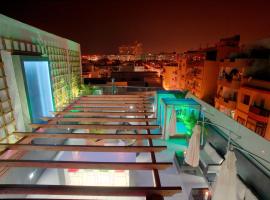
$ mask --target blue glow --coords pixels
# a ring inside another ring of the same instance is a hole
[[[162,111],[160,110],[162,110],[161,106],[161,102],[163,98],[173,98],[177,99],[176,98],[175,94],[181,94],[181,91],[173,90],[168,91],[166,90],[158,90],[156,94],[155,101],[157,116],[157,124],[160,125],[161,125],[161,120],[162,122],[161,115]]]
[[[177,122],[176,125],[176,133],[179,134],[186,134],[188,131],[184,123],[182,122]]]
[[[188,98],[179,99],[173,98],[161,98],[160,109],[160,123],[162,128],[162,132],[163,134],[168,136],[167,131],[165,127],[168,127],[171,121],[170,120],[172,113],[174,109],[176,113],[176,131],[175,135],[189,135],[192,133],[192,129],[195,124],[193,123],[199,119],[200,110],[201,106],[197,102],[192,99]]]
[[[30,113],[32,120],[33,123],[40,123],[42,122],[41,117],[52,117],[52,114],[50,112],[54,110],[52,98],[51,84],[50,80],[49,71],[49,66],[47,61],[24,61],[24,68],[27,88],[28,98],[30,109]]]

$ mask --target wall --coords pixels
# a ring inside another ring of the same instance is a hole
[[[9,136],[16,128],[16,119],[20,121],[19,116],[17,112],[14,112],[14,108],[17,108],[13,101],[13,94],[11,97],[10,92],[14,86],[14,82],[10,81],[9,76],[11,74],[10,70],[5,71],[4,65],[1,54],[0,55],[0,106],[0,141],[5,142],[13,142],[14,137],[9,137]],[[22,128],[25,126],[20,126],[18,127],[23,129],[21,130],[25,130]],[[6,138],[6,140],[3,139]]]
[[[174,90],[178,88],[177,80],[177,76],[178,68],[177,66],[164,66],[163,81],[163,88],[165,88],[167,90]]]
[[[57,110],[62,108],[65,104],[69,103],[72,99],[78,95],[79,91],[78,87],[79,87],[81,80],[81,76],[80,45],[72,41],[52,34],[20,22],[12,19],[3,15],[0,15],[0,27],[5,27],[4,29],[0,28],[0,49],[8,51],[18,55],[33,55],[37,56],[48,57],[50,63],[50,67],[53,91],[55,105]]]
[[[209,61],[205,60],[204,63],[203,73],[202,80],[203,78],[202,91],[202,99],[203,99],[209,102],[209,101],[213,101],[213,99],[215,96],[217,89],[217,81],[219,69],[218,66],[218,62],[214,61]]]
[[[20,60],[19,56],[14,57],[13,61],[12,58],[11,52],[4,51],[2,50],[1,52],[3,61],[5,62],[5,66],[4,67],[7,78],[7,82],[9,87],[9,92],[11,99],[13,111],[16,123],[16,126],[17,130],[24,131],[28,130],[29,132],[29,129],[27,129],[28,125],[30,122],[30,120],[26,95],[24,89],[24,83],[21,70]],[[25,97],[23,98],[20,97]]]
[[[53,91],[55,110],[60,110],[71,101],[74,97],[78,96],[81,80],[81,75],[80,46],[79,44],[72,41],[52,34],[20,22],[0,14],[0,27],[6,27],[0,29],[0,48],[8,85],[8,92],[10,96],[12,104],[12,113],[14,116],[16,123],[16,130],[24,131],[26,126],[29,122],[29,119],[27,115],[28,109],[25,103],[21,103],[25,101],[25,94],[20,94],[21,98],[18,98],[18,94],[22,92],[20,86],[15,80],[23,78],[17,73],[20,69],[19,63],[21,62],[19,57],[20,55],[42,57],[47,58],[49,62],[51,81]],[[8,134],[12,133],[14,129],[8,132]],[[17,74],[15,77],[15,71]]]
[[[255,102],[258,107],[260,105],[262,98],[264,101],[264,107],[266,110],[270,110],[270,92],[266,90],[261,90],[250,87],[246,86],[248,87],[241,87],[239,90],[238,94],[237,109],[235,117],[236,120],[240,117],[246,121],[247,121],[248,117],[250,121],[252,121],[251,118],[253,117],[249,117],[249,115],[250,107],[254,105]],[[255,116],[254,114],[253,118],[257,120],[262,122],[267,123],[267,118],[269,118],[268,120],[269,122],[270,117],[266,117],[259,115]],[[270,124],[268,123],[264,137],[269,140],[270,136],[270,130],[269,128]],[[249,105],[244,104],[243,101],[244,95],[249,95],[250,97]],[[254,124],[256,124],[256,121],[254,121]],[[254,129],[255,131],[255,127],[254,125]]]

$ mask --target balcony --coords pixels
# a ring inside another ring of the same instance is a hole
[[[243,112],[248,113],[249,111],[250,106],[246,104],[245,104],[242,102],[238,102],[237,105],[237,109]]]
[[[218,104],[222,105],[227,108],[232,110],[236,109],[236,101],[226,98],[220,97],[216,97],[215,100],[216,104]]]
[[[241,85],[241,81],[239,80],[233,80],[229,81],[223,78],[218,80],[218,85],[221,85],[228,88],[235,89],[239,89]]]
[[[259,122],[266,123],[268,123],[270,114],[270,111],[263,108],[252,106],[251,105],[248,113],[248,115],[249,117]]]

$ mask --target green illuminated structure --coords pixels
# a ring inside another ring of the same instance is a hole
[[[161,125],[161,111],[160,113],[161,107],[161,102],[163,98],[169,98],[174,99],[185,98],[185,92],[182,92],[178,90],[169,90],[171,91],[164,90],[160,90],[156,92],[155,103],[156,110],[157,116],[157,124]]]
[[[200,115],[201,105],[192,99],[181,99],[167,98],[163,98],[161,101],[160,110],[162,133],[166,139],[172,138],[179,137],[187,136],[192,134],[192,130],[194,126],[199,118]],[[173,134],[170,128],[174,128]]]

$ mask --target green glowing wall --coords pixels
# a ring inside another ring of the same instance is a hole
[[[198,103],[191,99],[182,99],[166,98],[162,98],[161,101],[161,119],[160,123],[162,128],[162,132],[164,136],[168,139],[169,137],[167,132],[167,128],[171,122],[171,118],[172,112],[174,109],[176,113],[176,129],[177,135],[190,135],[192,134],[192,130],[198,119],[199,119],[201,106]]]
[[[157,116],[157,124],[161,125],[161,102],[163,98],[170,98],[174,99],[179,98],[184,98],[182,94],[184,94],[183,92],[174,90],[172,91],[160,90],[156,92],[155,100],[155,104]]]

